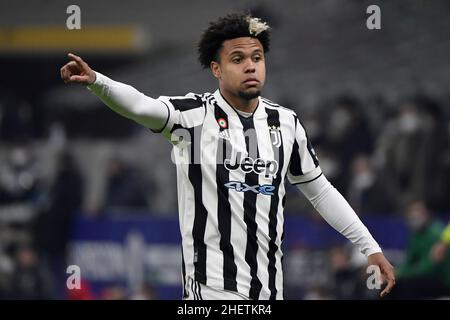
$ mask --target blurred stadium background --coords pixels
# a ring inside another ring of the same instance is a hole
[[[63,85],[58,73],[69,51],[79,54],[96,70],[154,97],[216,90],[216,81],[196,62],[196,42],[209,21],[230,11],[247,10],[269,21],[273,28],[272,48],[268,55],[268,78],[264,96],[298,111],[316,150],[325,174],[350,202],[384,249],[389,259],[398,267],[404,263],[414,222],[405,211],[429,212],[434,222],[445,224],[450,218],[450,113],[450,3],[444,0],[376,1],[206,1],[111,1],[1,0],[0,8],[0,299],[179,299],[181,295],[179,232],[177,217],[175,167],[170,161],[171,146],[161,137],[113,113],[83,87]],[[336,232],[329,227],[294,188],[288,187],[285,241],[285,298],[290,299],[376,299],[376,292],[366,290],[365,260]],[[81,267],[82,290],[66,290],[66,266],[75,264]],[[382,30],[366,29],[366,9],[371,3],[381,6]],[[81,30],[66,29],[67,7],[76,3],[81,9]],[[427,276],[441,279],[434,269],[427,269]]]

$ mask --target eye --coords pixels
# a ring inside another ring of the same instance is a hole
[[[261,60],[262,60],[262,56],[260,55],[255,55],[253,58],[254,61],[257,62]]]
[[[232,60],[233,63],[240,63],[242,61],[241,57],[240,57],[236,56],[238,57],[233,57]]]

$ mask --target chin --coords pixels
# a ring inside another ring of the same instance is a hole
[[[246,100],[251,100],[260,96],[261,94],[261,90],[256,88],[255,88],[253,89],[252,89],[244,91],[239,91],[238,93],[239,97],[240,97]]]

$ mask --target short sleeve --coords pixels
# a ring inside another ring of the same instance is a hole
[[[297,184],[306,183],[314,180],[321,176],[322,172],[320,167],[318,158],[308,138],[305,130],[296,116],[294,117],[295,125],[295,136],[287,174],[288,181],[292,184],[296,185]]]

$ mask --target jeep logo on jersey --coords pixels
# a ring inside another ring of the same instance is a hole
[[[274,160],[264,160],[260,158],[254,159],[248,157],[242,158],[241,153],[237,152],[234,158],[230,159],[225,159],[224,164],[226,169],[231,170],[229,171],[240,169],[245,173],[253,172],[257,174],[264,174],[264,178],[276,178],[276,174],[278,170],[278,162]]]

